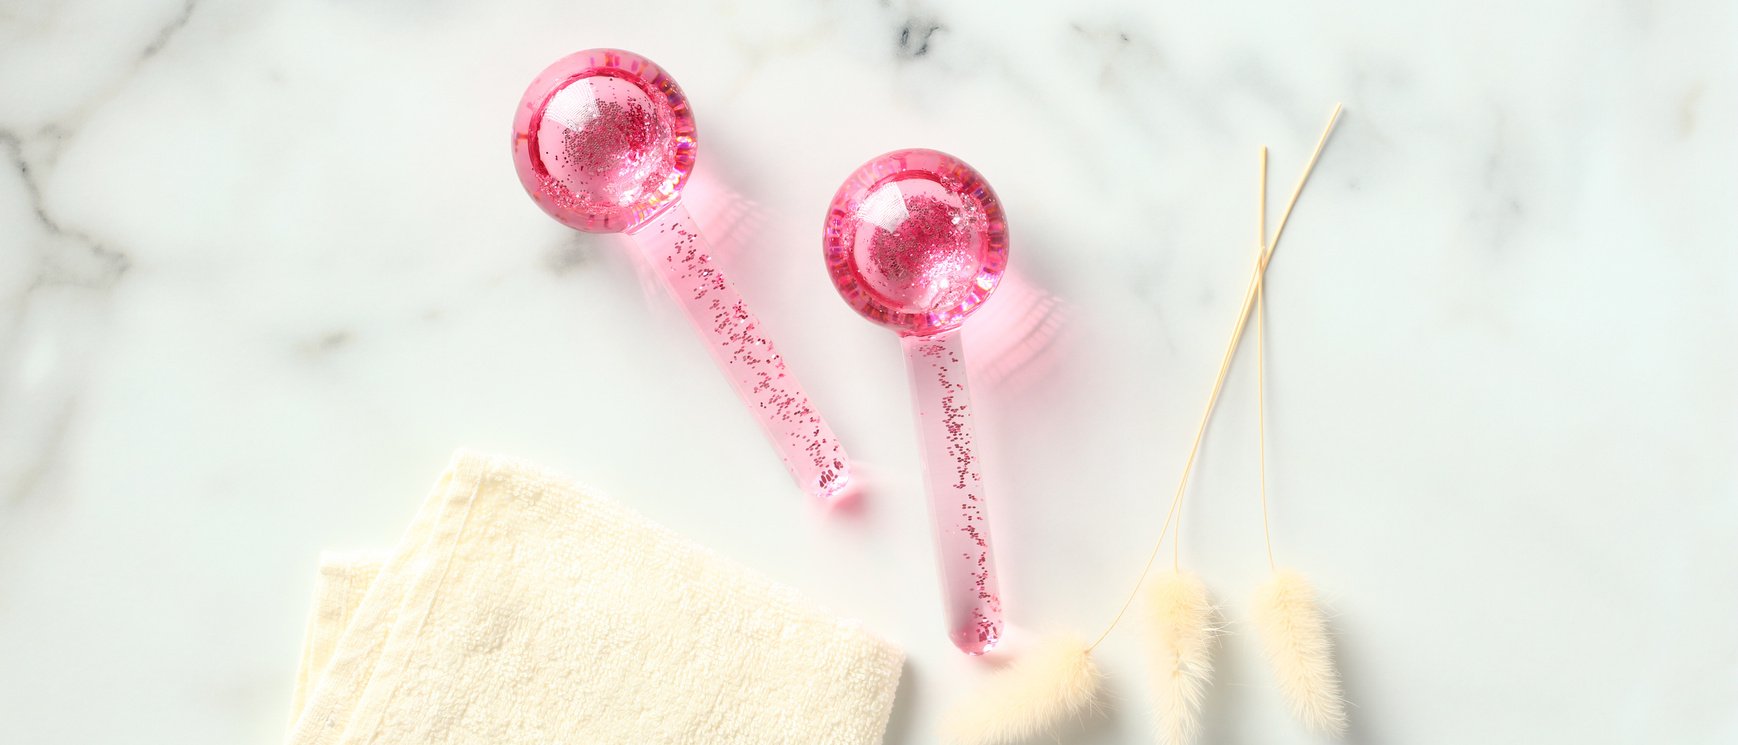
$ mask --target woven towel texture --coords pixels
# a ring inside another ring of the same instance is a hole
[[[778,743],[878,743],[882,739],[903,665],[902,652],[853,624],[809,610],[788,591],[556,475],[513,460],[460,452],[420,509],[401,543],[384,561],[354,556],[327,556],[304,649],[291,745]]]

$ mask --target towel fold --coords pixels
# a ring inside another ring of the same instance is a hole
[[[300,716],[309,695],[369,588],[390,554],[382,549],[352,552],[327,551],[321,555],[319,573],[316,582],[313,608],[304,637],[292,704],[293,719]]]
[[[589,495],[567,480],[515,461],[461,452],[432,491],[398,547],[384,558],[325,556],[301,664],[290,745],[395,745],[552,743],[649,745],[655,743],[877,743],[882,739],[902,668],[903,653],[852,623],[833,619],[802,606],[792,593],[646,521],[618,504]]]

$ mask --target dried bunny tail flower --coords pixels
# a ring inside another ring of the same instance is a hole
[[[1217,629],[1214,625],[1214,610],[1203,584],[1194,574],[1174,573],[1156,578],[1148,596],[1148,627],[1152,682],[1160,743],[1167,745],[1186,745],[1194,741],[1199,733],[1202,704],[1213,673],[1212,646]]]
[[[1021,742],[1046,733],[1053,733],[1064,720],[1081,717],[1095,707],[1101,676],[1086,644],[1076,637],[1069,635],[1043,639],[1021,657],[995,673],[979,690],[949,713],[943,724],[943,740],[952,745],[1000,745]]]
[[[1342,735],[1347,729],[1347,714],[1325,621],[1312,586],[1300,573],[1282,568],[1255,594],[1254,617],[1276,680],[1295,717],[1311,729],[1327,735]]]

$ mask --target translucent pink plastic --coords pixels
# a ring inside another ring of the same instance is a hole
[[[993,190],[973,168],[948,155],[930,150],[915,149],[890,152],[859,167],[840,188],[830,206],[822,242],[829,272],[840,295],[862,315],[901,334],[916,410],[950,640],[967,654],[981,654],[995,647],[1002,635],[1002,609],[992,553],[981,464],[976,455],[971,405],[958,326],[996,289],[1006,265],[1008,243],[1004,213]]]
[[[650,60],[622,50],[596,49],[575,53],[552,64],[535,79],[522,97],[514,122],[514,161],[520,180],[535,202],[547,213],[568,226],[587,232],[625,232],[632,237],[706,340],[713,355],[771,439],[794,477],[805,490],[827,499],[839,494],[850,479],[849,461],[832,432],[801,389],[757,321],[715,263],[692,218],[680,204],[681,191],[693,167],[697,143],[692,111],[676,82]]]

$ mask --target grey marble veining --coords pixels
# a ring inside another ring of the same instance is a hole
[[[904,373],[896,343],[838,302],[820,263],[821,218],[837,184],[862,160],[895,147],[932,146],[965,158],[991,179],[1011,216],[1012,276],[967,333],[1003,586],[1015,632],[1102,628],[1154,540],[1254,252],[1256,147],[1272,147],[1272,219],[1336,100],[1348,111],[1293,219],[1269,277],[1268,449],[1276,549],[1331,596],[1356,742],[1720,743],[1737,739],[1738,497],[1738,209],[1738,7],[1721,2],[1272,4],[792,2],[689,4],[70,0],[0,5],[0,743],[237,742],[280,738],[313,564],[320,547],[390,544],[453,447],[509,451],[571,472],[655,519],[883,632],[912,655],[888,742],[932,743],[934,723],[984,672],[943,639]],[[552,58],[592,45],[633,48],[678,77],[700,120],[700,161],[686,201],[871,484],[860,505],[835,512],[804,502],[678,315],[615,236],[575,235],[543,217],[524,196],[509,166],[509,115],[525,83]],[[1209,582],[1228,622],[1206,728],[1211,742],[1298,742],[1247,632],[1247,595],[1265,572],[1255,488],[1253,377],[1239,362],[1183,513],[1183,559]],[[1100,650],[1113,702],[1106,717],[1063,736],[1068,743],[1151,742],[1142,639],[1127,625]]]

